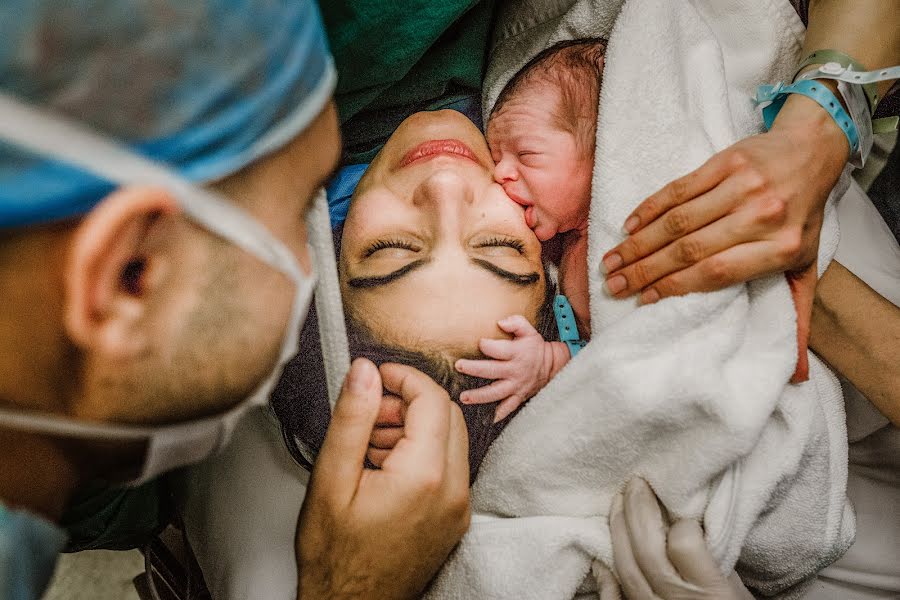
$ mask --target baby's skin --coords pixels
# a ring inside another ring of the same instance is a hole
[[[577,119],[578,126],[587,129],[579,132],[566,127],[560,114],[571,108],[565,105],[566,97],[559,86],[545,79],[538,79],[519,86],[491,116],[487,128],[487,140],[496,165],[495,178],[510,198],[524,207],[526,223],[543,243],[553,239],[560,244],[559,285],[573,309],[581,338],[589,338],[590,326],[587,262],[587,229],[591,195],[596,117]],[[462,373],[494,380],[490,385],[463,393],[460,400],[465,403],[499,402],[494,421],[502,420],[543,387],[570,359],[569,349],[563,342],[547,342],[523,317],[515,316],[500,322],[499,326],[513,337],[509,340],[481,340],[480,349],[489,358],[485,360],[458,360],[455,367]]]

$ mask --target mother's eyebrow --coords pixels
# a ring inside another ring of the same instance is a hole
[[[536,284],[540,279],[540,275],[536,272],[524,274],[517,274],[506,270],[486,260],[478,258],[470,258],[471,262],[499,277],[504,280],[519,286],[530,286]]]
[[[384,275],[377,276],[352,278],[348,280],[348,286],[355,288],[370,288],[382,286],[389,284],[417,269],[421,268],[428,263],[431,259],[420,259],[411,262],[404,266],[394,271]]]

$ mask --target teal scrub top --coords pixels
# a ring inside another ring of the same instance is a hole
[[[67,535],[62,529],[42,518],[26,511],[9,509],[0,502],[0,597],[4,600],[38,600],[47,588],[53,574],[58,556],[67,542]]]

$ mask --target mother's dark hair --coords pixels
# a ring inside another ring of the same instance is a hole
[[[300,334],[300,352],[286,366],[270,400],[274,411],[280,422],[287,447],[297,462],[309,470],[321,445],[330,420],[330,407],[315,308],[313,303]],[[464,405],[459,402],[460,393],[486,385],[491,381],[459,373],[455,368],[453,359],[442,353],[415,350],[383,344],[360,323],[348,318],[347,322],[348,344],[351,358],[365,357],[378,365],[391,362],[411,366],[428,375],[446,390],[451,399],[461,406],[469,434],[469,457],[471,482],[473,481],[489,446],[512,416],[497,424],[492,423],[497,403],[482,405]],[[556,288],[548,276],[544,300],[538,312],[536,328],[545,339],[559,339],[552,307]],[[339,252],[340,229],[335,231],[335,243]]]

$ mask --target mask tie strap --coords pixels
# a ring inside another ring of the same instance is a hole
[[[308,216],[308,235],[318,277],[318,282],[315,294],[316,309],[329,399],[332,412],[350,364],[349,351],[340,287],[337,275],[336,260],[327,203],[324,190],[320,190],[314,201],[313,207]]]
[[[61,161],[96,175],[118,185],[146,185],[163,187],[175,196],[183,210],[195,221],[210,231],[228,240],[293,278],[301,275],[292,254],[248,213],[214,192],[199,187],[185,180],[162,164],[149,160],[69,119],[47,113],[25,103],[10,95],[0,92],[0,112],[4,117],[0,122],[0,138],[42,156]]]

